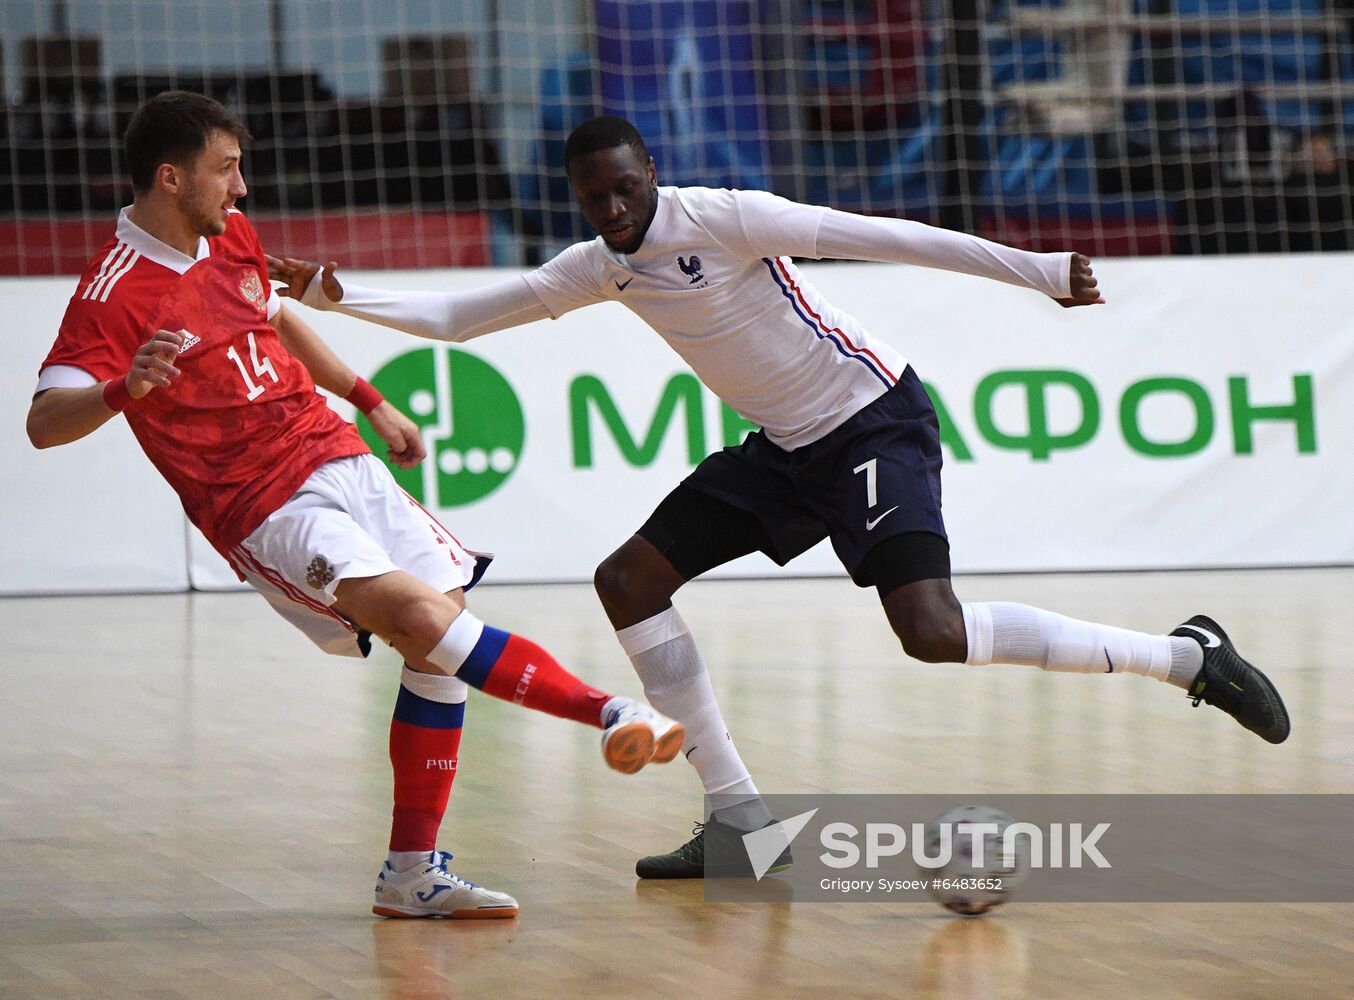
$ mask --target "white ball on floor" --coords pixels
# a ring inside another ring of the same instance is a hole
[[[1001,811],[982,805],[963,805],[950,810],[926,826],[926,857],[935,858],[941,855],[945,828],[949,830],[950,860],[939,868],[922,868],[931,896],[945,908],[965,916],[980,916],[1005,903],[1029,871],[1029,838],[1016,837],[1012,845],[1003,845],[1003,834],[1015,821]]]

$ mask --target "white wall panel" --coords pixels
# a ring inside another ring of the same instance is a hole
[[[1096,263],[1109,304],[1065,311],[1029,292],[946,273],[875,265],[808,264],[804,271],[827,295],[904,353],[945,404],[957,444],[946,451],[945,508],[957,571],[996,571],[1354,563],[1354,522],[1347,510],[1354,487],[1354,322],[1345,299],[1354,256],[1108,260]],[[449,349],[327,313],[305,315],[359,372],[385,382],[392,400],[419,413],[433,457],[412,487],[465,544],[498,552],[494,580],[580,580],[633,531],[700,454],[721,446],[721,409],[703,389],[699,422],[680,404],[661,436],[651,426],[661,396],[686,369],[661,340],[621,306],[609,303]],[[0,306],[25,340],[3,378],[1,442],[9,480],[0,591],[182,587],[188,579],[182,516],[120,422],[73,446],[37,454],[23,438],[22,422],[36,369],[64,308],[71,281],[0,281]],[[582,464],[570,388],[582,377],[598,379],[637,448],[652,433],[653,451],[629,462],[595,406],[590,408],[591,462]],[[502,278],[503,272],[451,271],[352,275],[353,280],[394,287],[455,289]],[[234,586],[231,571],[199,538],[192,547],[191,580],[204,589]],[[1301,383],[1311,385],[1311,403],[1277,419],[1235,419],[1233,393],[1242,387],[1252,406],[1292,405]],[[1030,440],[1030,389],[1047,379],[1045,425],[1054,442],[1046,455]],[[521,407],[526,433],[519,455],[497,447],[513,397]],[[513,466],[503,484],[471,503],[456,502],[495,461]],[[790,566],[794,573],[840,573],[831,551],[822,545]],[[724,570],[742,575],[772,571],[768,561],[754,556]],[[1140,399],[1125,430],[1120,406],[1145,384],[1157,387]],[[412,372],[392,379],[385,366],[420,349],[434,354],[404,361]],[[495,399],[500,384],[466,355],[490,364],[512,391]],[[1143,439],[1190,452],[1159,456]],[[980,385],[1004,382],[981,407]],[[1099,411],[1092,426],[1085,405],[1089,399]],[[1250,452],[1238,443],[1250,430]]]
[[[49,349],[75,282],[71,278],[0,279],[0,315],[3,319],[8,360],[0,369],[0,466],[3,470],[3,488],[0,492],[0,594],[180,590],[188,586],[185,518],[174,494],[148,463],[121,417],[86,438],[63,447],[36,451],[26,437],[25,420],[40,364]]]

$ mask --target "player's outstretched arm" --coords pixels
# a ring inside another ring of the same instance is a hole
[[[40,449],[67,444],[92,433],[129,404],[159,387],[168,387],[180,373],[173,363],[184,340],[184,332],[160,330],[137,350],[126,376],[83,388],[52,388],[35,395],[25,425],[31,444]]]
[[[523,277],[517,277],[484,288],[457,292],[393,291],[339,283],[334,273],[337,266],[333,261],[324,269],[317,263],[293,258],[268,256],[269,278],[286,283],[286,295],[319,310],[335,311],[424,338],[457,342],[550,317],[549,312]]]
[[[1032,253],[976,237],[907,220],[864,216],[795,203],[764,192],[733,192],[735,212],[708,221],[724,230],[723,241],[754,257],[789,255],[910,264],[969,274],[1037,290],[1066,306],[1093,304],[1101,300],[1087,258],[1070,253]]]

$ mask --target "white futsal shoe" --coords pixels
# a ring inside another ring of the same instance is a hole
[[[603,709],[604,729],[602,736],[603,755],[609,766],[623,773],[635,773],[650,763],[668,763],[677,756],[685,737],[685,729],[680,723],[661,714],[644,704],[633,699],[618,696],[610,700]]]
[[[498,919],[517,917],[518,901],[504,893],[492,891],[466,881],[449,871],[447,865],[453,856],[446,852],[430,852],[428,859],[405,872],[396,872],[387,861],[378,876],[373,913],[380,916],[399,918],[441,917],[455,919]]]

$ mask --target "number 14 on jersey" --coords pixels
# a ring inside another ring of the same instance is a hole
[[[274,384],[280,381],[271,361],[266,355],[260,360],[254,333],[250,331],[247,335],[248,347],[254,375],[259,378],[259,385],[252,380],[239,353],[233,345],[228,348],[227,354],[236,364],[247,390],[247,399],[252,401],[265,391],[266,387],[262,382],[262,376],[268,375]]]

